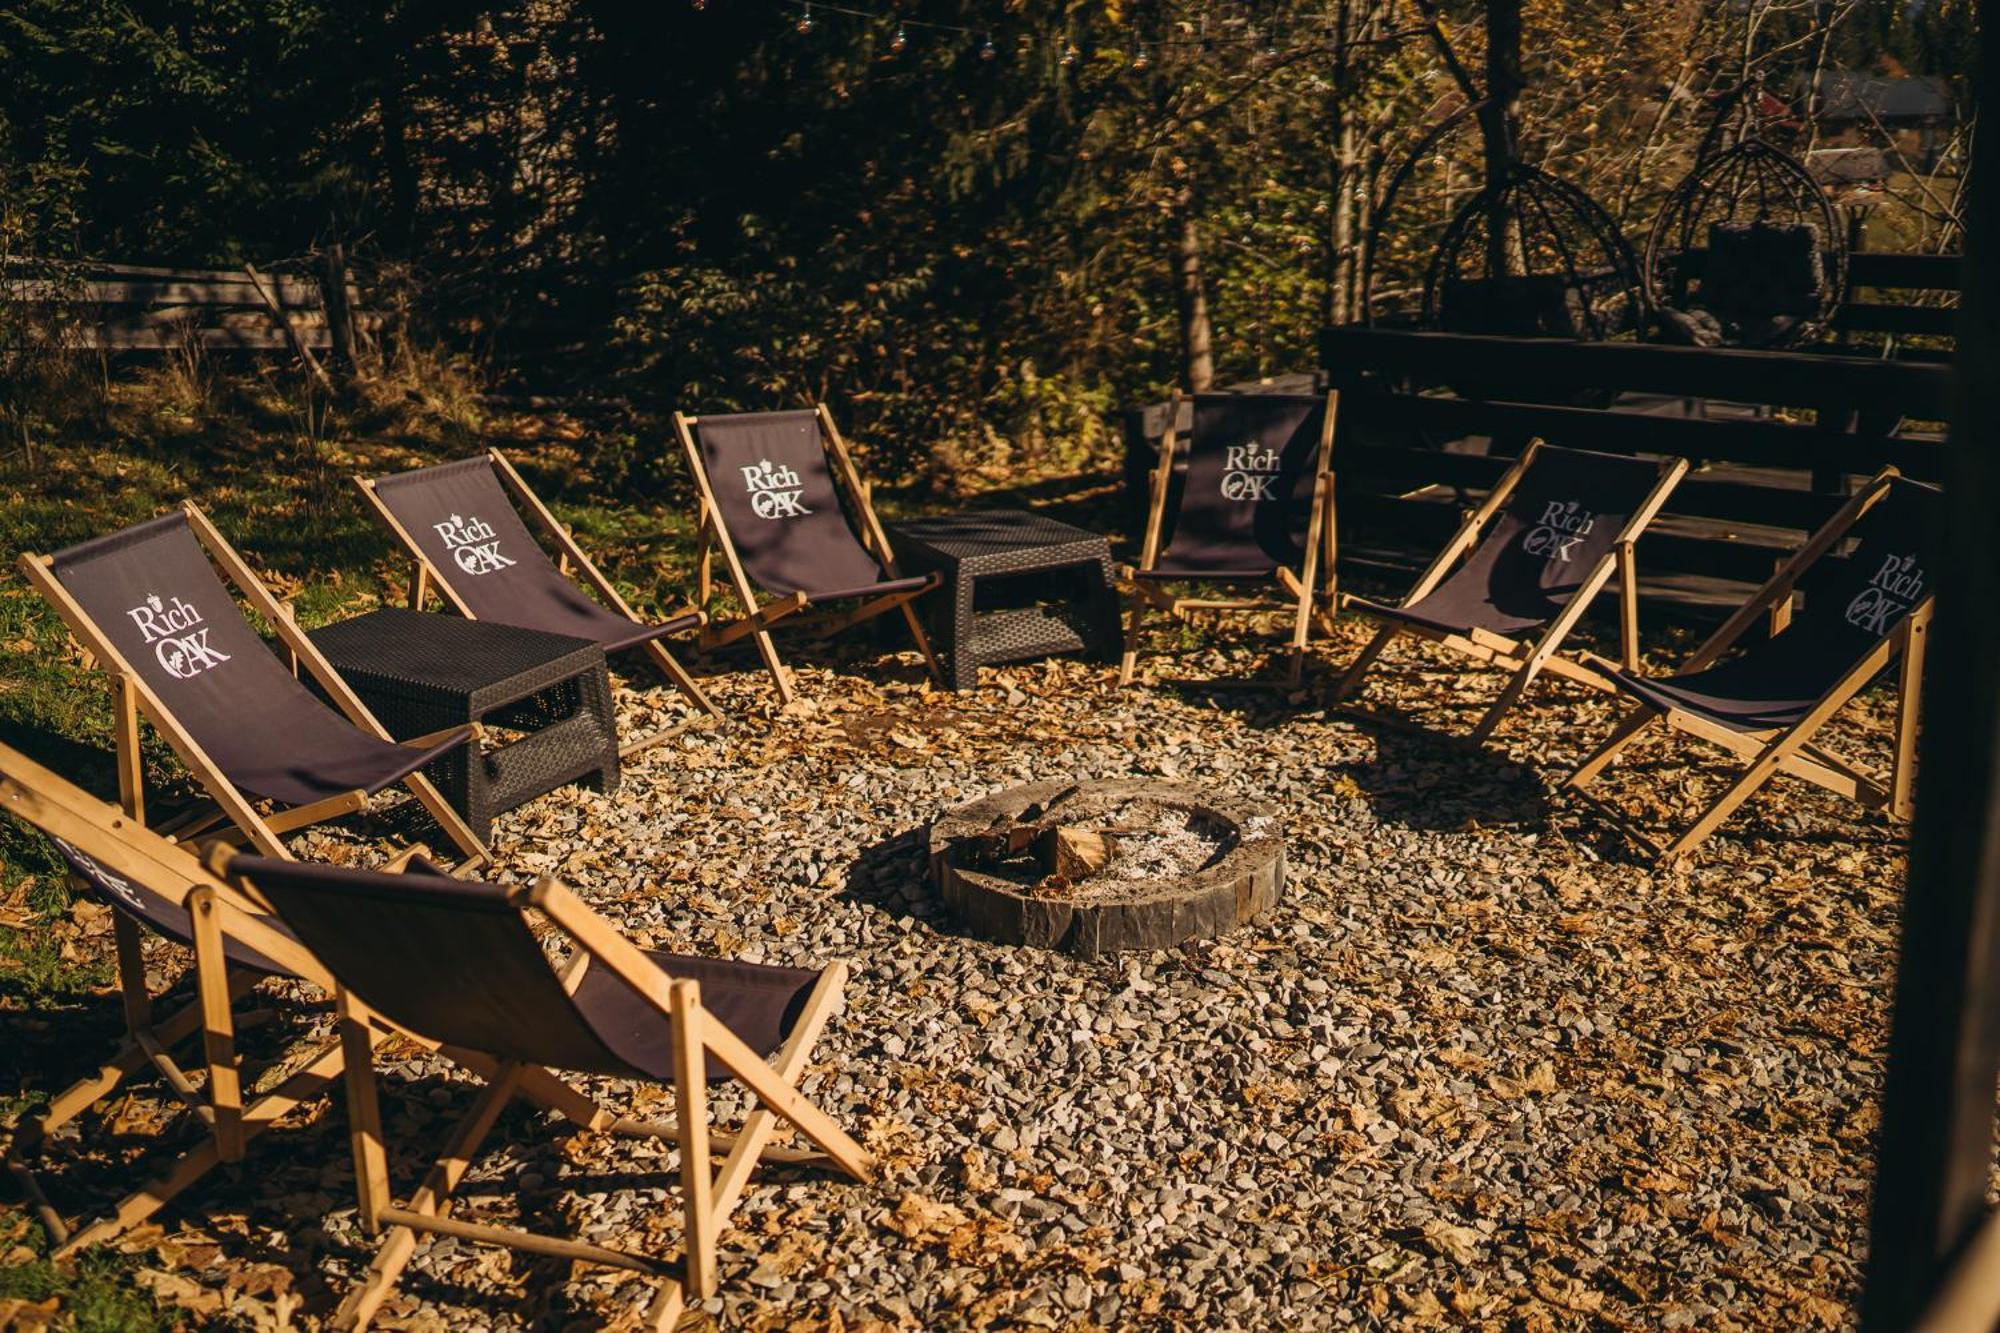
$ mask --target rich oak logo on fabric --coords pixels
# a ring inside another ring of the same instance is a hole
[[[764,519],[783,519],[807,515],[813,512],[800,503],[803,491],[799,474],[788,467],[765,460],[755,465],[740,467],[755,515]]]
[[[1917,565],[1917,556],[1913,554],[1887,556],[1866,587],[1851,600],[1844,613],[1847,623],[1878,637],[1886,634],[1889,624],[1907,613],[1922,597],[1925,585],[1924,571]]]
[[[169,603],[156,594],[149,594],[143,603],[127,612],[141,633],[143,643],[153,648],[156,659],[163,670],[176,679],[186,679],[230,660],[230,656],[211,647],[208,642],[209,630],[198,610],[177,596]]]
[[[514,565],[516,561],[499,553],[496,533],[492,526],[475,516],[464,517],[454,513],[448,520],[433,525],[457,566],[469,575],[483,575]]]
[[[91,879],[101,887],[119,897],[136,909],[143,909],[146,903],[129,881],[117,875],[101,864],[88,857],[76,846],[61,838],[51,835],[51,840],[67,855],[75,858],[74,864],[84,868]]]
[[[1521,548],[1528,554],[1538,556],[1550,563],[1566,563],[1571,560],[1573,549],[1592,531],[1597,515],[1581,507],[1579,501],[1549,501],[1538,523],[1524,535]]]
[[[1278,450],[1263,448],[1253,442],[1229,447],[1225,450],[1224,471],[1220,484],[1220,493],[1224,499],[1235,502],[1261,503],[1274,501],[1278,498],[1275,489],[1280,467],[1280,456]]]

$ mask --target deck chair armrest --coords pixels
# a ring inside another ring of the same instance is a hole
[[[1887,494],[1891,480],[1899,473],[1892,467],[1881,470],[1797,550],[1760,590],[1743,605],[1678,669],[1684,673],[1698,671],[1714,663],[1781,598],[1790,598],[1802,576],[1852,529],[1869,508]]]

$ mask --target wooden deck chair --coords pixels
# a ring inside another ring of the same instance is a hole
[[[409,605],[421,610],[433,585],[443,600],[465,617],[580,638],[601,644],[607,654],[640,650],[701,714],[719,717],[719,710],[661,641],[665,637],[702,626],[707,618],[698,610],[654,625],[643,622],[497,449],[484,455],[380,478],[357,478],[355,483],[415,562]],[[620,752],[626,757],[680,734],[699,717],[628,742]],[[558,554],[553,563],[522,518],[522,510]],[[598,595],[595,601],[576,585],[579,576]]]
[[[1192,425],[1184,444],[1176,429],[1183,395],[1174,393],[1152,486],[1139,565],[1120,571],[1132,598],[1119,681],[1128,685],[1134,676],[1145,612],[1149,607],[1184,620],[1199,612],[1287,612],[1293,617],[1286,684],[1300,682],[1312,617],[1330,621],[1330,597],[1319,590],[1321,577],[1332,588],[1334,549],[1332,449],[1339,395],[1193,394]],[[1275,584],[1284,598],[1197,599],[1170,595],[1163,585],[1167,582]],[[1175,470],[1182,455],[1187,459],[1184,479]]]
[[[717,549],[744,614],[707,627],[700,642],[709,651],[751,636],[785,703],[795,697],[791,677],[778,656],[769,631],[780,624],[829,636],[889,611],[900,610],[935,682],[943,684],[942,672],[912,601],[939,583],[937,574],[902,578],[869,496],[826,406],[811,410],[700,417],[675,413],[674,422],[698,489],[700,544],[698,604],[706,610],[713,593],[712,555]],[[803,612],[835,602],[855,603],[849,609]],[[759,600],[760,587],[772,600]]]
[[[1925,643],[1933,606],[1925,544],[1942,518],[1939,490],[1886,472],[1873,478],[1672,676],[1654,678],[1604,663],[1619,690],[1638,702],[1607,739],[1562,785],[1606,813],[1626,836],[1664,860],[1684,855],[1702,842],[1767,781],[1781,773],[1804,779],[1899,821],[1909,820]],[[1662,848],[1619,812],[1584,791],[1654,721],[1717,745],[1745,761],[1745,768],[1685,831]],[[1885,780],[1814,744],[1819,730],[1893,662],[1898,662],[1898,711],[1892,771]],[[1749,628],[1768,615],[1770,637],[1745,643]],[[1803,609],[1794,617],[1793,602],[1802,580],[1806,580]],[[1849,539],[1857,543],[1849,555],[1833,556],[1833,547]]]
[[[345,1069],[361,1226],[370,1234],[387,1232],[363,1284],[348,1295],[331,1322],[337,1328],[363,1328],[392,1290],[422,1234],[442,1235],[633,1271],[660,1281],[646,1320],[654,1328],[671,1328],[686,1299],[705,1300],[716,1288],[716,1243],[758,1160],[825,1161],[859,1180],[870,1177],[870,1155],[796,1087],[844,985],[844,963],[813,971],[672,955],[638,949],[564,886],[550,879],[516,889],[452,880],[394,876],[238,855],[218,846],[210,865],[249,895],[264,899],[338,978],[343,998],[452,1049],[482,1052],[487,1085],[407,1205],[393,1202],[373,1068],[364,1046],[354,1047]],[[674,1086],[677,1116],[671,1124],[609,1117],[599,1126],[617,1133],[675,1141],[679,1148],[684,1220],[682,1254],[674,1260],[452,1217],[452,1196],[503,1109],[521,1091],[523,1076],[552,1067]],[[759,1103],[735,1135],[711,1135],[705,1085],[730,1078],[742,1083]],[[553,968],[527,921],[532,906],[576,946],[567,966]],[[766,1150],[781,1119],[801,1132],[824,1156]],[[711,1174],[711,1155],[727,1154],[719,1172]]]
[[[81,889],[113,911],[118,977],[127,1032],[112,1057],[19,1124],[6,1146],[5,1163],[50,1235],[59,1257],[110,1239],[153,1215],[221,1164],[240,1161],[249,1142],[291,1110],[316,1099],[340,1074],[342,1056],[337,1040],[309,1048],[295,1071],[266,1093],[246,1100],[235,1050],[232,1005],[265,977],[304,979],[331,991],[331,980],[287,929],[206,869],[193,849],[157,836],[118,808],[99,800],[9,747],[0,744],[0,807],[49,836]],[[155,1072],[208,1130],[198,1143],[121,1201],[107,1217],[80,1229],[52,1206],[29,1163],[50,1135],[105,1102],[139,1074]],[[169,1013],[155,1012],[160,999],[148,992],[140,941],[147,931],[189,947],[194,957],[194,999]],[[176,1060],[176,1050],[200,1037],[202,1085]],[[222,931],[218,904],[232,903],[243,915],[228,933]]]
[[[296,624],[287,610],[191,501],[183,509],[47,556],[24,554],[20,566],[116,686],[121,791],[134,818],[144,819],[138,722],[143,715],[169,743],[215,802],[215,810],[161,831],[191,838],[222,818],[269,856],[287,856],[280,834],[364,808],[371,797],[399,783],[410,791],[469,860],[488,860],[480,840],[419,770],[477,733],[464,725],[397,744]],[[215,565],[275,631],[295,663],[307,669],[340,711],[321,701],[277,658],[235,604]],[[259,798],[275,803],[273,814],[256,810]]]
[[[1598,668],[1561,653],[1564,641],[1615,574],[1618,581],[1623,659],[1635,667],[1639,648],[1635,545],[1687,470],[1687,460],[1651,461],[1555,447],[1532,441],[1399,604],[1394,606],[1344,594],[1340,604],[1382,623],[1335,688],[1335,699],[1349,698],[1383,650],[1401,633],[1411,633],[1513,674],[1469,736],[1474,744],[1485,741],[1543,671],[1608,693],[1615,686]]]

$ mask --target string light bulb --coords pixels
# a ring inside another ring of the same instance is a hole
[[[907,49],[908,41],[904,25],[899,23],[889,45],[888,49],[892,55],[899,55]]]
[[[982,61],[990,62],[997,58],[997,49],[990,33],[984,35],[982,44],[979,50],[979,56]]]
[[[1066,45],[1060,57],[1059,64],[1065,67],[1073,66],[1081,54],[1073,41]]]
[[[707,6],[707,0],[690,0],[691,8],[696,12],[701,12],[706,10]]]
[[[1135,39],[1132,45],[1130,68],[1135,72],[1144,72],[1151,65],[1151,58],[1144,46]]]
[[[799,35],[810,35],[816,26],[810,2],[804,4],[795,25],[795,29]]]

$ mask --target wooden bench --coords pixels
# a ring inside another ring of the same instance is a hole
[[[1455,528],[1461,507],[1483,494],[1530,438],[1603,452],[1688,457],[1698,468],[1678,489],[1641,547],[1641,566],[1651,590],[1711,604],[1737,600],[1839,507],[1851,478],[1892,464],[1919,480],[1940,480],[1945,452],[1932,426],[1947,417],[1949,365],[1863,356],[1501,338],[1349,326],[1322,330],[1320,352],[1331,386],[1343,391],[1336,451],[1343,562],[1400,569],[1439,547]]]

